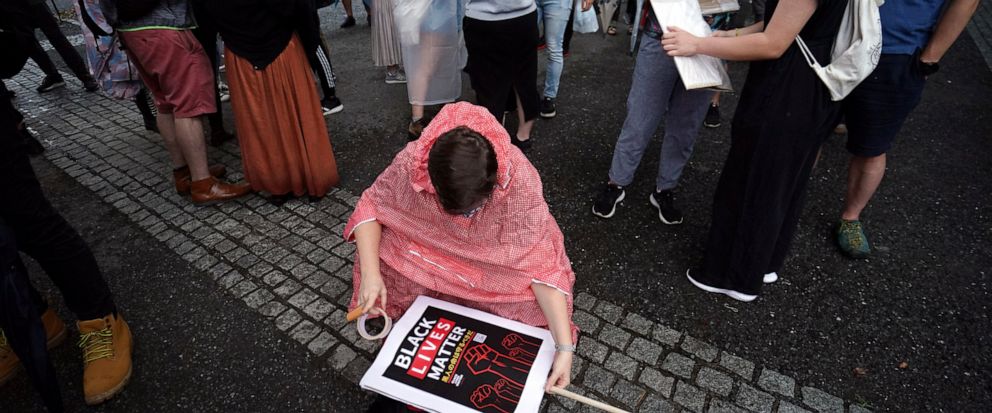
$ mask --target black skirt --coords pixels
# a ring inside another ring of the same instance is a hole
[[[488,109],[496,119],[501,119],[504,111],[513,111],[516,107],[516,96],[519,95],[526,121],[534,119],[538,116],[540,99],[537,89],[537,45],[539,36],[536,11],[526,15],[508,20],[494,21],[479,20],[466,17],[464,21],[464,33],[468,57],[468,61],[465,70],[470,76],[471,84],[476,93],[478,104]]]

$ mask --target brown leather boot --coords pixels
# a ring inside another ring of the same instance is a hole
[[[21,366],[19,359],[13,351],[4,335],[2,330],[0,330],[0,385],[4,384],[11,379],[15,377]],[[52,308],[48,308],[41,316],[41,320],[45,329],[47,341],[47,347],[50,349],[55,347],[62,343],[66,336],[66,325],[59,317]]]
[[[132,336],[127,324],[120,315],[109,314],[102,318],[77,322],[80,338],[78,345],[82,350],[84,365],[83,382],[85,402],[89,405],[95,405],[108,400],[120,392],[129,381],[132,371],[132,362],[131,357],[133,346]]]
[[[247,194],[251,191],[250,185],[246,183],[238,184],[233,184],[220,181],[213,177],[210,177],[205,179],[192,182],[191,189],[192,199],[195,204],[202,205],[207,205],[240,197]]]
[[[188,165],[173,171],[176,190],[178,194],[183,195],[189,194],[191,189],[191,175]],[[219,164],[209,166],[209,172],[212,177],[220,178],[226,175],[226,166]]]

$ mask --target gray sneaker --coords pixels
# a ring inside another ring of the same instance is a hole
[[[385,83],[390,84],[402,84],[407,83],[407,79],[403,71],[398,70],[395,72],[391,72],[387,71],[385,81]]]

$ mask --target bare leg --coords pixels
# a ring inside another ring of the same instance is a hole
[[[159,113],[156,118],[160,135],[162,136],[166,147],[171,159],[173,168],[180,168],[187,165],[187,162],[176,138],[176,129],[175,120],[172,114],[165,114]]]
[[[415,121],[424,117],[424,107],[421,105],[411,105],[411,115],[413,121]]]
[[[197,117],[193,118],[176,118],[174,123],[175,125],[176,141],[190,169],[191,177],[194,182],[200,180],[208,178],[211,176],[208,169],[208,164],[206,154],[206,144],[203,132],[203,122],[202,117]]]
[[[352,4],[352,0],[342,0],[342,4],[348,18],[349,17],[353,17]]]
[[[522,103],[519,94],[515,91],[517,107],[518,124],[517,137],[520,141],[525,141],[529,140],[531,131],[534,124],[534,119],[525,121],[525,115]]]
[[[881,182],[884,175],[886,163],[886,154],[873,157],[852,156],[849,167],[848,186],[844,209],[842,215],[843,220],[858,220],[861,213],[875,193]]]
[[[720,102],[720,98],[721,94],[720,92],[715,92],[712,99],[711,100],[711,105],[715,106],[719,106]]]

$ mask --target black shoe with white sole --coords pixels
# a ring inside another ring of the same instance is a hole
[[[711,104],[709,107],[703,123],[705,127],[712,128],[716,128],[721,126],[721,116],[719,108],[719,105]]]
[[[56,89],[65,86],[64,79],[60,77],[46,76],[42,82],[36,90],[40,93],[48,92]]]
[[[677,225],[683,223],[683,215],[681,211],[674,206],[674,202],[672,190],[667,190],[653,193],[649,198],[650,203],[659,210],[659,219],[665,224],[670,225]]]
[[[335,97],[326,98],[321,101],[322,112],[324,116],[329,116],[329,115],[341,112],[344,109],[343,104],[338,97],[334,96]]]
[[[596,216],[603,218],[610,218],[616,213],[616,205],[625,199],[625,190],[620,186],[612,184],[607,184],[595,200],[592,209],[592,213]]]
[[[548,119],[556,117],[556,103],[555,98],[544,97],[540,104],[540,117]]]

